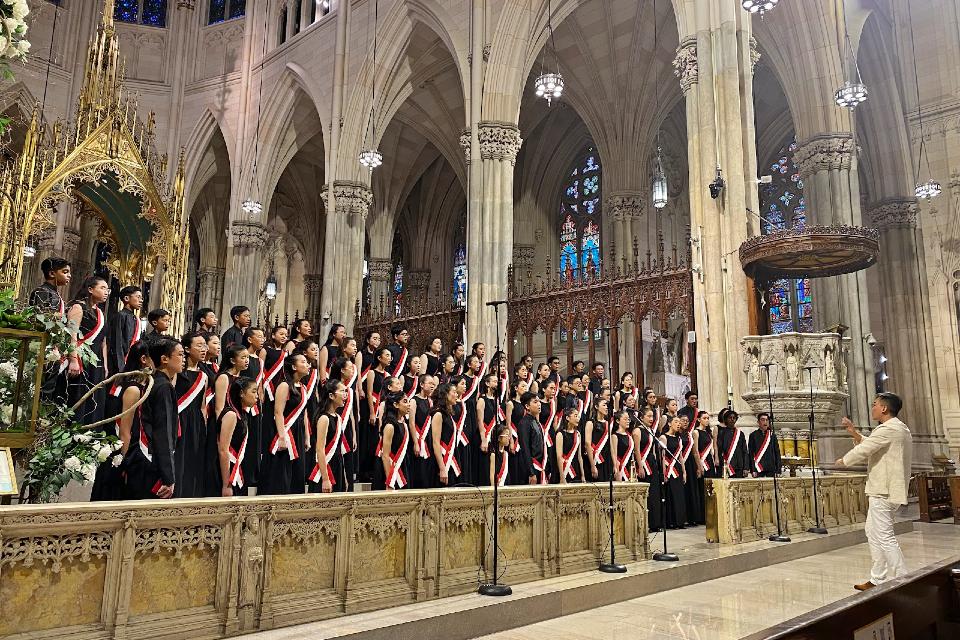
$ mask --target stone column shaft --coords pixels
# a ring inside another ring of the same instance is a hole
[[[356,304],[361,295],[363,272],[363,247],[365,222],[373,197],[369,188],[361,183],[338,181],[333,184],[334,212],[326,218],[323,278],[323,284],[321,296],[322,320],[325,327],[331,322],[344,324],[348,331],[352,331]],[[331,197],[328,189],[321,194],[326,204]]]
[[[265,247],[268,236],[266,228],[258,222],[242,222],[234,221],[231,226],[230,244],[228,248],[227,263],[227,271],[231,274],[231,278],[225,278],[223,308],[228,312],[233,306],[242,305],[249,307],[253,316],[257,316],[257,311],[260,307],[261,294],[265,283],[260,281]],[[253,323],[266,322],[265,318],[253,317]],[[224,321],[222,325],[227,326],[228,322]]]

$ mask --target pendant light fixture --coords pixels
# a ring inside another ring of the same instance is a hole
[[[660,142],[660,128],[658,125],[657,136],[657,151],[654,166],[652,189],[653,205],[658,211],[663,209],[666,205],[668,200],[668,185],[663,167]],[[658,53],[657,2],[653,0],[654,44],[653,58],[655,66],[657,64],[656,58]],[[659,118],[660,110],[659,87],[659,65],[655,71],[655,108],[654,118]]]
[[[257,186],[257,162],[259,150],[260,127],[264,68],[267,46],[269,11],[265,11],[265,18],[263,30],[263,38],[258,85],[258,92],[257,115],[255,129],[255,148],[252,160],[252,184]],[[241,203],[242,210],[247,216],[247,223],[258,222],[263,210],[262,202],[252,193]],[[242,229],[240,233],[252,233],[255,231],[248,225]]]
[[[556,72],[545,70],[544,61],[547,55],[545,51],[541,57],[540,75],[535,79],[535,92],[537,97],[546,98],[548,106],[552,106],[552,101],[561,98],[564,88],[564,80],[559,70],[559,61],[555,44],[554,31],[552,25],[552,8],[550,0],[547,3],[548,14],[549,46],[553,53]]]
[[[376,98],[375,85],[377,68],[378,18],[378,0],[374,0],[374,23],[371,91],[371,105],[365,139],[368,145],[359,153],[359,163],[371,171],[383,164],[383,154],[376,148],[375,113]],[[368,20],[368,34],[369,32],[369,18]]]
[[[841,9],[840,16],[843,20],[844,42],[841,46],[838,42],[842,65],[850,68],[844,70],[845,80],[843,84],[835,93],[835,101],[838,106],[852,110],[867,100],[868,92],[866,85],[862,82],[854,50],[850,40],[845,12],[844,0],[836,0],[840,3]]]
[[[931,174],[929,163],[929,155],[924,153],[925,149],[924,126],[920,98],[919,83],[911,5],[908,1],[907,7],[910,36],[911,50],[914,73],[917,107],[917,114],[919,123],[920,135],[919,151],[915,176],[915,196],[919,199],[925,200],[934,198],[940,195],[942,188],[939,182],[930,177],[924,182],[920,182],[920,174],[922,163],[926,161],[927,175]]]
[[[746,11],[752,14],[758,14],[762,17],[764,13],[771,10],[777,6],[780,0],[741,0],[741,7]]]

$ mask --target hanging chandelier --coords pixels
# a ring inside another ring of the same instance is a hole
[[[917,184],[915,188],[915,196],[919,199],[925,200],[934,198],[940,195],[942,188],[939,182],[931,178],[925,182]]]
[[[545,70],[544,63],[547,54],[544,52],[541,58],[541,66],[540,73],[534,83],[535,93],[538,98],[543,98],[547,100],[548,106],[552,106],[552,102],[561,98],[565,86],[563,77],[559,69],[559,61],[556,50],[554,32],[552,25],[552,9],[550,0],[547,3],[548,15],[549,47],[553,54],[556,71]]]
[[[835,93],[835,101],[838,106],[852,110],[862,103],[866,101],[868,94],[867,88],[863,83],[859,81],[859,72],[857,82],[846,81]]]
[[[250,217],[259,216],[262,212],[262,204],[260,201],[251,198],[245,199],[242,204],[242,210]]]
[[[663,167],[660,148],[658,145],[656,160],[655,158],[654,176],[652,188],[653,202],[654,207],[659,210],[666,206],[668,199],[668,184]]]
[[[839,107],[853,110],[868,99],[868,89],[862,81],[856,58],[856,54],[852,47],[848,31],[844,4],[841,2],[841,14],[836,16],[838,20],[843,19],[843,44],[839,38],[839,31],[837,44],[841,57],[841,63],[845,70],[845,74],[847,78],[841,86],[835,92],[835,102]]]
[[[358,155],[358,160],[360,164],[371,172],[383,164],[383,154],[376,148],[375,115],[376,98],[375,87],[377,65],[378,23],[378,0],[374,4],[374,24],[371,93],[371,104],[365,140],[369,140],[370,146],[362,149]],[[369,18],[368,20],[368,32],[369,30]]]
[[[918,117],[920,133],[919,151],[917,160],[915,195],[919,200],[928,200],[938,197],[942,190],[941,184],[931,177],[923,183],[920,179],[920,173],[923,162],[926,161],[927,174],[931,174],[929,163],[929,154],[925,154],[925,140],[923,116],[921,106],[918,73],[911,6],[908,2],[907,8],[910,33],[910,38],[915,84]]]
[[[746,11],[752,14],[758,13],[762,16],[766,12],[771,10],[777,6],[780,0],[741,0],[741,7]]]
[[[267,31],[268,23],[265,19],[264,30],[264,38],[262,48],[258,90],[259,94],[255,134],[255,148],[252,160],[252,184],[257,185],[257,158],[259,151],[259,144],[262,98],[263,80],[264,67],[267,48]],[[262,203],[253,193],[242,202],[241,209],[246,215],[246,226],[239,235],[245,236],[247,232],[254,232],[249,226],[253,223],[258,222],[263,210]]]

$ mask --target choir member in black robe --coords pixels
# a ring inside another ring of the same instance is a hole
[[[76,341],[78,345],[88,345],[96,358],[91,364],[82,362],[77,354],[72,354],[68,359],[68,401],[71,406],[75,405],[83,396],[108,375],[105,316],[100,307],[108,298],[110,290],[105,280],[98,276],[89,276],[81,285],[78,297],[71,304],[67,314],[68,320],[79,327]],[[92,424],[104,418],[106,390],[100,387],[75,411],[75,419],[82,424]]]
[[[427,375],[438,376],[441,369],[442,338],[435,336],[430,340],[427,352],[423,354],[422,363],[423,373]]]
[[[294,321],[291,328],[290,334],[290,338],[284,346],[285,350],[290,354],[307,339],[312,339],[312,328],[309,321],[301,318]]]
[[[632,427],[631,434],[634,444],[634,457],[637,479],[641,482],[649,483],[648,496],[648,512],[649,528],[651,532],[659,531],[663,522],[663,483],[661,469],[661,459],[656,441],[655,425],[656,415],[653,409],[648,404],[637,411],[637,420]],[[618,423],[623,418],[617,418]]]
[[[135,423],[131,435],[131,445],[124,462],[124,469],[127,474],[127,485],[130,497],[136,499],[159,498],[172,498],[175,492],[175,447],[177,423],[176,401],[174,395],[174,386],[177,376],[184,368],[184,351],[180,343],[170,339],[158,339],[150,343],[149,352],[156,369],[153,375],[153,387],[150,394],[139,410],[141,419]]]
[[[709,412],[703,411],[699,411],[695,428],[697,436],[697,444],[702,466],[704,470],[703,478],[712,478],[719,477],[718,473],[720,469],[717,450],[714,440],[714,435],[710,423],[710,416]]]
[[[554,441],[553,436],[559,423],[562,408],[558,406],[558,400],[556,396],[558,391],[558,385],[549,377],[541,386],[540,392],[542,404],[538,419],[542,430],[543,447],[547,453],[545,462],[546,466],[545,471],[548,477],[552,476],[555,461],[553,454]]]
[[[213,309],[205,307],[197,310],[194,315],[195,326],[197,331],[204,334],[213,334],[217,333],[218,319]]]
[[[629,371],[622,374],[620,380],[620,387],[613,395],[613,410],[616,411],[626,408],[626,400],[628,396],[632,396],[634,400],[633,408],[635,409],[639,406],[640,396],[640,391],[634,386],[634,375]]]
[[[438,377],[439,377],[440,384],[450,383],[454,376],[458,375],[457,371],[458,367],[456,360],[452,354],[446,354],[441,361],[441,371]]]
[[[486,486],[489,479],[483,461],[489,458],[489,453],[493,436],[494,427],[499,421],[502,409],[499,405],[499,381],[497,372],[489,372],[484,375],[482,380],[483,392],[476,402],[476,415],[478,423],[478,441],[474,449],[478,454],[475,459],[477,467],[476,479],[479,486]]]
[[[221,497],[243,496],[247,494],[243,469],[246,456],[256,452],[251,450],[249,443],[249,426],[250,410],[258,403],[257,383],[250,378],[242,377],[233,381],[228,392],[228,400],[217,421],[219,475],[222,479],[221,484]]]
[[[543,438],[544,433],[540,420],[540,416],[542,412],[542,402],[538,395],[528,392],[521,396],[520,401],[525,411],[518,428],[520,439],[520,454],[524,476],[515,480],[519,484],[547,484],[548,478],[548,466],[547,461],[548,451]]]
[[[230,313],[231,319],[234,324],[221,335],[221,347],[225,348],[233,344],[242,344],[245,329],[250,326],[252,317],[248,306],[238,305],[231,308]]]
[[[583,466],[581,454],[582,446],[582,439],[579,431],[580,413],[577,408],[568,408],[563,411],[561,418],[561,429],[555,433],[555,463],[553,479],[554,484],[580,483],[584,481]]]
[[[60,287],[68,286],[72,278],[71,264],[67,260],[57,257],[49,257],[40,262],[44,278],[44,282],[30,293],[28,300],[30,305],[53,315],[57,321],[64,322],[66,314],[66,305],[59,292]],[[50,402],[66,403],[67,378],[66,374],[67,360],[65,354],[62,361],[45,364],[41,392],[44,399]],[[72,337],[74,343],[76,338]]]
[[[391,330],[391,335],[394,343],[387,347],[391,353],[392,359],[388,371],[392,377],[399,377],[405,372],[408,365],[410,334],[404,325],[394,325]]]
[[[369,370],[376,366],[376,355],[381,346],[382,341],[381,334],[375,330],[366,331],[364,338],[364,345],[361,351],[362,361],[359,374],[361,385]]]
[[[311,469],[308,473],[308,488],[310,493],[346,492],[348,488],[344,458],[344,423],[340,416],[340,412],[347,400],[348,390],[339,379],[330,378],[318,390],[320,406],[319,413],[314,422],[316,442]]]
[[[204,497],[207,487],[208,467],[214,465],[213,450],[208,447],[208,420],[205,400],[207,386],[212,383],[198,366],[206,359],[207,348],[205,337],[199,333],[188,333],[180,340],[186,354],[186,367],[178,376],[174,386],[177,402],[178,420],[175,463],[177,472],[175,497]]]
[[[682,456],[683,446],[680,436],[682,428],[682,420],[677,416],[673,416],[667,426],[666,432],[659,437],[663,455],[662,459],[666,518],[665,523],[669,529],[685,528],[687,520],[684,487],[686,480],[686,470],[683,464]]]
[[[691,428],[695,427],[696,418],[699,411],[698,408],[698,396],[696,392],[689,389],[684,395],[685,402],[685,406],[678,411],[678,415],[682,417],[686,417]]]
[[[481,462],[483,458],[480,448],[480,427],[477,409],[477,400],[481,393],[482,379],[480,372],[482,364],[478,357],[474,354],[466,356],[466,370],[463,376],[464,386],[461,397],[461,403],[466,413],[463,430],[465,439],[465,458],[461,461],[466,482],[477,484],[483,469]]]
[[[459,429],[453,417],[453,412],[459,401],[459,395],[455,385],[448,382],[440,385],[436,391],[437,401],[431,417],[431,426],[432,450],[438,474],[437,487],[453,487],[461,481],[462,471],[460,461],[461,453],[458,449]]]
[[[757,415],[758,429],[750,434],[748,441],[749,454],[751,465],[751,476],[756,477],[773,477],[780,474],[782,466],[781,456],[777,436],[770,424],[769,413],[763,412]]]
[[[464,360],[466,353],[465,348],[462,342],[458,340],[454,344],[453,350],[451,354],[453,356],[455,363],[455,367],[451,375],[462,375],[465,370],[465,360]]]
[[[358,477],[361,482],[368,482],[372,481],[376,456],[375,452],[379,439],[379,425],[377,418],[384,388],[384,381],[389,376],[387,371],[392,361],[392,356],[388,347],[382,347],[377,350],[373,367],[360,382],[365,400],[360,404],[360,422],[358,430],[359,464]]]
[[[137,314],[142,306],[143,297],[141,289],[135,286],[126,286],[118,293],[122,306],[119,312],[113,316],[109,323],[108,358],[110,370],[114,372],[123,371],[126,363],[127,354],[133,344],[141,339],[141,321]]]
[[[604,383],[604,376],[605,368],[603,363],[597,362],[592,365],[589,383],[589,390],[594,394],[598,395],[602,392]]]
[[[736,425],[740,415],[730,409],[726,408],[721,410],[718,416],[720,423],[717,434],[716,443],[721,465],[720,477],[748,477],[751,469],[747,440],[743,433]]]
[[[547,378],[554,381],[559,389],[561,380],[561,376],[559,371],[560,367],[560,359],[556,356],[552,356],[547,359],[547,364],[549,371]]]
[[[412,402],[400,391],[386,393],[383,401],[384,411],[380,435],[381,439],[379,450],[379,463],[375,468],[373,489],[384,489],[388,491],[404,489],[409,487],[409,465],[408,461],[410,437],[407,420],[411,412]]]
[[[305,489],[304,453],[305,445],[305,411],[308,399],[303,384],[311,372],[311,366],[303,354],[292,354],[284,359],[283,378],[276,386],[273,416],[274,433],[267,453],[262,460],[260,482],[257,495],[302,494]]]
[[[165,338],[174,339],[168,332],[172,323],[172,315],[170,311],[162,308],[158,308],[150,311],[147,315],[147,320],[150,330],[146,335],[145,339],[151,341]]]
[[[260,327],[250,327],[245,331],[244,342],[249,356],[247,368],[240,375],[255,381],[257,386],[257,402],[251,407],[247,421],[248,429],[248,444],[247,451],[243,459],[243,467],[244,485],[250,487],[256,487],[258,483],[260,460],[263,448],[263,427],[262,429],[264,391],[263,387],[264,377],[263,363],[259,355],[263,350],[266,340],[265,331]]]
[[[520,422],[525,414],[525,410],[520,400],[523,394],[527,393],[529,386],[525,377],[515,379],[511,384],[508,399],[505,406],[505,415],[511,436],[510,453],[510,484],[527,484],[527,475],[526,471],[529,466],[529,461],[526,462],[527,467],[523,467],[523,455],[520,451],[520,439],[519,428]]]
[[[331,370],[331,379],[338,379],[345,386],[346,392],[345,404],[338,412],[343,427],[345,442],[345,473],[348,485],[347,491],[353,491],[358,468],[358,441],[359,407],[358,390],[360,386],[358,379],[359,366],[356,361],[360,359],[356,351],[356,341],[351,338],[345,344],[344,356],[352,354],[355,358],[341,357],[336,360]]]
[[[508,424],[500,424],[495,427],[491,446],[487,456],[490,460],[488,481],[490,486],[502,487],[512,483],[510,475],[512,470],[510,449],[512,440]]]
[[[609,439],[612,435],[613,422],[609,416],[610,401],[600,396],[595,396],[590,414],[584,424],[585,449],[586,457],[584,472],[586,482],[602,482],[607,481],[612,470]]]
[[[321,347],[319,355],[319,368],[321,379],[324,383],[330,377],[332,366],[336,359],[340,357],[343,343],[346,339],[346,331],[344,325],[340,324],[333,324],[330,329],[327,339]]]
[[[424,375],[420,377],[418,392],[413,398],[414,405],[411,416],[408,422],[411,433],[410,468],[410,480],[411,488],[417,489],[432,488],[436,486],[437,472],[436,461],[432,453],[432,425],[431,417],[434,405],[433,395],[438,386],[437,375]]]
[[[705,524],[704,509],[704,488],[703,477],[704,469],[698,451],[698,433],[688,421],[685,415],[680,415],[681,425],[681,438],[683,445],[683,453],[682,457],[686,473],[686,481],[684,485],[684,492],[688,524],[693,525]]]

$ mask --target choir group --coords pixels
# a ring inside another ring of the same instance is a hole
[[[152,377],[127,377],[92,394],[76,413],[85,425],[112,419],[123,448],[99,469],[93,489],[94,500],[247,495],[252,486],[258,495],[352,491],[356,483],[371,483],[374,489],[387,489],[588,482],[637,481],[650,483],[649,521],[652,530],[704,523],[704,477],[771,476],[781,471],[779,447],[766,413],[758,415],[759,428],[747,437],[737,425],[739,415],[729,408],[719,411],[715,432],[708,412],[699,410],[696,393],[688,392],[682,409],[676,399],[662,399],[651,389],[638,389],[630,372],[623,373],[615,390],[598,362],[588,372],[581,361],[563,378],[557,356],[535,367],[529,354],[511,368],[501,351],[488,358],[484,343],[473,344],[468,354],[459,342],[446,354],[440,337],[431,339],[427,353],[410,353],[411,336],[405,326],[395,325],[387,337],[371,330],[359,342],[336,323],[320,343],[307,320],[297,320],[291,328],[251,326],[251,311],[243,305],[230,309],[232,326],[218,337],[216,313],[207,308],[196,311],[193,330],[177,338],[167,335],[171,313],[160,308],[147,313],[148,330],[141,335],[142,290],[127,286],[118,293],[122,308],[107,322],[101,308],[111,293],[103,277],[87,277],[77,298],[66,305],[57,290],[70,282],[70,263],[54,257],[43,262],[45,283],[31,293],[31,303],[55,311],[78,327],[76,341],[93,349],[95,362],[84,362],[73,353],[50,371],[44,390],[73,404],[111,373],[152,369]]]

